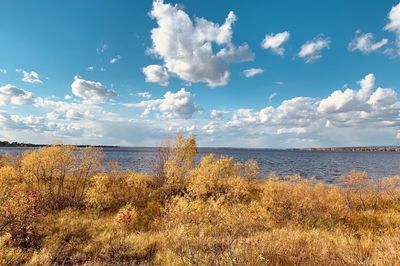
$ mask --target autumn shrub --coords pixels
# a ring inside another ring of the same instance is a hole
[[[102,210],[117,210],[123,206],[131,203],[137,206],[145,207],[146,206],[153,180],[150,176],[143,174],[130,171],[129,172],[116,174],[104,174],[93,177],[92,180],[91,187],[89,188],[85,199],[87,206]]]
[[[11,156],[8,154],[0,154],[0,168],[4,166],[10,165],[11,164],[13,160],[12,156]]]
[[[227,202],[231,203],[242,202],[249,202],[257,197],[261,191],[260,187],[255,179],[259,176],[258,166],[256,162],[250,161],[244,163],[236,162],[230,157],[224,157],[218,158],[214,155],[210,155],[202,158],[198,166],[189,172],[187,189],[190,196],[197,198],[210,199],[223,199]]]
[[[42,257],[45,259],[50,261],[50,264],[67,264],[82,263],[88,260],[88,258],[84,252],[85,247],[90,243],[93,237],[92,230],[96,230],[93,225],[99,225],[96,222],[96,216],[71,209],[66,209],[54,214],[49,214],[43,219],[41,224],[42,244]]]
[[[26,249],[20,248],[15,246],[12,242],[11,235],[7,233],[6,234],[2,234],[0,237],[0,265],[5,265],[9,266],[18,265],[22,265],[29,261],[30,256],[32,256],[32,252],[30,252]]]
[[[274,179],[266,181],[264,185],[264,194],[262,199],[262,203],[268,211],[277,226],[284,226],[289,224],[293,224],[310,227],[323,226],[329,228],[333,228],[343,222],[347,211],[342,195],[337,187],[323,184],[309,180],[305,180],[295,176],[287,179],[287,181],[275,180]]]
[[[4,231],[10,234],[13,245],[17,247],[24,248],[36,247],[38,243],[36,231],[36,227],[41,211],[39,205],[39,196],[35,192],[23,191],[15,191],[0,207],[1,211],[0,224],[1,222],[0,232]]]
[[[187,264],[193,263],[206,264],[218,261],[224,256],[228,256],[231,251],[232,246],[241,238],[245,238],[269,228],[268,214],[256,204],[249,205],[241,204],[232,205],[220,201],[199,199],[195,200],[180,197],[174,199],[166,206],[165,211],[164,218],[159,222],[159,226],[166,235],[164,245],[166,249],[160,250],[157,257],[161,264],[168,263],[162,258],[167,257],[178,262],[182,261]],[[208,258],[201,258],[204,256]]]
[[[25,152],[20,163],[20,171],[29,190],[39,192],[42,197],[42,204],[51,209],[82,204],[91,183],[91,178],[97,173],[101,171],[102,152],[97,149],[89,147],[90,148],[79,149],[73,146],[56,145],[36,150]]]
[[[171,149],[170,155],[164,166],[165,180],[167,183],[171,183],[178,182],[182,179],[186,177],[188,173],[194,166],[195,161],[195,157],[197,153],[197,149],[195,137],[193,136],[186,138],[181,135],[177,135],[174,143]]]
[[[23,179],[16,168],[12,166],[2,166],[4,167],[0,167],[0,204],[3,204],[10,196],[13,193],[17,190],[24,189],[23,183]]]

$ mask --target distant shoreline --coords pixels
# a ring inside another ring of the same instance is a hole
[[[325,148],[306,148],[301,150],[310,151],[341,151],[356,152],[360,151],[369,152],[400,152],[400,147],[329,147]]]
[[[51,144],[40,144],[24,143],[16,142],[0,141],[0,148],[3,147],[12,147],[31,148],[37,148],[51,146]],[[102,145],[74,145],[74,146],[82,148],[87,147],[106,148],[120,148],[120,146]]]
[[[224,147],[199,147],[199,149],[241,149],[248,150],[246,149],[253,150],[288,150],[319,151],[335,151],[358,152],[362,151],[365,152],[400,152],[400,146],[382,146],[380,147],[331,147],[309,148],[289,148],[285,149],[265,148],[246,148]],[[50,146],[52,144],[37,144],[16,142],[0,141],[0,147],[10,147],[33,148],[37,148]],[[108,148],[138,148],[155,149],[158,147],[123,147],[114,145],[74,145],[81,148],[85,147]]]

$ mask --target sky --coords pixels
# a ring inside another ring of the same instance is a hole
[[[292,148],[344,146],[373,146],[400,145],[400,2],[388,0],[376,1],[353,0],[323,1],[240,1],[220,0],[186,1],[72,0],[42,0],[38,1],[2,0],[0,22],[0,140],[36,143],[55,143],[136,146],[157,146],[161,140],[179,134],[196,134],[199,146],[218,147]]]

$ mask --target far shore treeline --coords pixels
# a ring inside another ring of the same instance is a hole
[[[354,151],[377,152],[375,151],[384,152],[400,152],[400,146],[377,146],[371,147],[365,146],[367,147],[330,147],[308,148],[300,149],[292,148],[287,150],[294,150],[315,151]],[[0,147],[28,147],[26,148],[33,147],[44,147],[51,146],[51,144],[37,144],[18,142],[0,141]],[[85,147],[108,148],[121,148],[121,146],[107,145],[74,145],[80,148]],[[145,147],[148,148],[156,148],[154,147]],[[207,146],[203,148],[208,148]]]
[[[37,148],[51,146],[53,145],[49,144],[38,144],[26,143],[16,142],[0,141],[0,147],[25,147],[29,148],[30,147],[39,147]],[[108,148],[118,148],[121,146],[102,145],[75,145],[75,146],[80,148],[85,147]]]

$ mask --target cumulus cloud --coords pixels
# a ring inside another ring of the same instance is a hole
[[[111,64],[115,64],[119,62],[122,58],[122,56],[118,55],[116,56],[111,58],[109,62]]]
[[[373,74],[369,74],[359,82],[361,87],[360,90],[356,91],[349,88],[344,91],[338,90],[334,91],[330,96],[324,99],[320,102],[318,110],[321,112],[328,112],[326,113],[335,112],[339,112],[355,110],[364,110],[368,107],[366,102],[370,96],[375,83],[375,77]]]
[[[225,114],[229,113],[228,112],[223,110],[211,110],[210,117],[210,118],[215,120],[219,120],[223,118]]]
[[[251,69],[247,69],[243,71],[243,75],[244,74],[246,78],[250,78],[263,73],[264,71],[263,69],[259,68],[249,68]]]
[[[111,89],[106,88],[102,83],[94,81],[91,81],[85,80],[75,75],[73,83],[71,85],[72,93],[76,96],[85,100],[92,102],[100,102],[105,100],[116,96],[117,95],[115,91]]]
[[[379,87],[375,90],[375,76],[371,73],[358,81],[360,88],[356,90],[350,89],[344,91],[336,91],[322,100],[310,97],[297,97],[283,101],[277,107],[267,106],[259,110],[247,109],[234,110],[231,117],[226,121],[217,120],[203,127],[206,133],[215,135],[226,134],[239,136],[262,141],[266,138],[282,141],[294,138],[313,140],[309,145],[321,143],[336,143],[340,145],[369,145],[380,142],[368,137],[361,139],[361,135],[353,132],[363,132],[369,136],[384,136],[388,140],[393,140],[400,129],[400,103],[397,99],[397,95],[395,89]],[[353,135],[360,138],[350,139]],[[277,136],[285,136],[281,138]]]
[[[131,107],[135,107],[146,108],[142,114],[142,118],[146,116],[152,111],[158,111],[161,118],[172,119],[179,118],[183,119],[187,119],[192,118],[193,114],[202,110],[202,109],[195,104],[192,100],[192,96],[191,92],[185,90],[185,88],[183,88],[175,93],[169,91],[165,93],[162,99],[156,99],[144,101],[137,103],[129,104],[125,104],[126,106]]]
[[[5,85],[0,87],[0,105],[6,105],[10,104],[17,105],[22,105],[30,103],[33,101],[32,92],[26,91],[13,85],[9,84]]]
[[[7,72],[7,70],[2,68],[0,68],[0,74],[6,74]]]
[[[178,5],[164,4],[163,0],[155,0],[150,14],[151,18],[157,21],[158,27],[151,30],[152,47],[147,51],[151,54],[163,60],[165,69],[170,73],[185,81],[192,82],[203,82],[212,87],[226,85],[229,78],[229,64],[233,62],[240,62],[253,60],[254,56],[246,43],[239,46],[233,45],[232,40],[233,31],[232,28],[233,24],[237,19],[236,15],[231,11],[222,25],[197,17],[192,20],[186,12]]]
[[[24,140],[28,139],[32,142],[49,142],[60,140],[71,143],[127,145],[156,145],[161,138],[178,133],[192,133],[197,135],[200,145],[207,146],[279,147],[341,146],[354,145],[391,145],[396,142],[400,131],[400,103],[395,89],[376,86],[375,75],[369,74],[358,82],[357,88],[333,92],[322,99],[310,97],[297,97],[285,100],[273,106],[267,103],[265,107],[258,109],[243,108],[235,110],[212,110],[205,116],[193,116],[202,110],[193,101],[193,95],[184,89],[174,92],[168,92],[162,97],[125,105],[129,107],[143,108],[143,118],[124,117],[131,112],[114,113],[106,111],[104,106],[84,101],[65,101],[54,98],[45,98],[28,96],[23,100],[7,100],[7,106],[11,102],[32,103],[34,107],[41,109],[41,115],[14,115],[0,111],[0,136],[14,140]],[[10,93],[1,88],[0,99],[4,99],[4,95],[29,95],[29,92]],[[154,113],[158,119],[148,116],[149,113]]]
[[[272,33],[268,35],[268,33],[265,37],[261,44],[261,46],[265,49],[271,49],[272,52],[278,55],[283,55],[285,51],[286,50],[282,47],[281,47],[284,43],[290,39],[290,34],[287,30],[283,32],[274,34]]]
[[[357,31],[355,36],[353,40],[349,43],[348,48],[350,51],[354,51],[358,50],[365,54],[368,54],[381,48],[387,44],[388,43],[388,39],[384,38],[379,41],[376,41],[374,35],[371,33],[365,33],[365,34],[360,31]]]
[[[33,71],[26,71],[22,69],[16,69],[16,72],[24,74],[23,75],[22,81],[27,82],[25,83],[29,83],[38,84],[43,83],[40,79],[39,74],[37,72]]]
[[[152,94],[146,91],[142,92],[137,93],[137,95],[141,97],[146,99],[150,99],[152,96]]]
[[[326,48],[329,48],[330,44],[331,43],[330,38],[321,36],[318,36],[312,40],[308,41],[302,45],[298,54],[299,57],[304,59],[306,63],[311,63],[316,61],[322,57],[322,50]]]
[[[12,129],[17,131],[27,129],[32,129],[26,125],[21,121],[18,121],[18,116],[12,115],[4,111],[0,110],[0,130],[8,129]],[[25,117],[27,121],[29,118],[29,116]]]
[[[397,45],[399,49],[398,52],[400,55],[400,3],[396,4],[398,5],[392,7],[388,15],[388,19],[390,21],[385,25],[384,29],[388,31],[392,32],[396,34]]]
[[[100,113],[101,108],[95,105],[91,105],[86,103],[85,104],[81,103],[76,103],[74,102],[70,103],[38,97],[39,98],[35,98],[34,105],[35,107],[39,107],[50,111],[46,115],[46,117],[49,121],[64,120],[70,121],[71,120],[94,119],[97,116],[93,115],[96,113]]]
[[[146,82],[157,83],[162,86],[167,86],[169,82],[169,75],[165,67],[158,65],[149,65],[145,67],[142,70],[145,76],[145,80]]]

